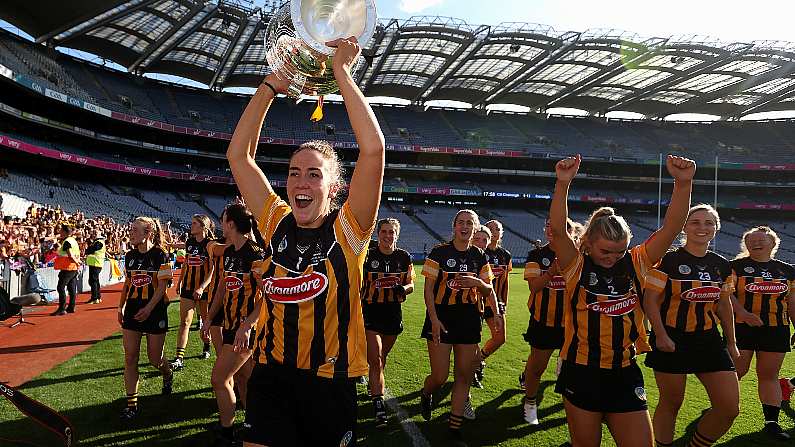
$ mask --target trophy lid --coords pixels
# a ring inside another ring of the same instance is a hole
[[[366,46],[374,32],[377,19],[375,0],[290,0],[290,13],[294,28],[300,38],[308,45],[317,52],[328,55],[332,55],[335,49],[325,45],[326,42],[341,38],[356,36],[361,46]]]

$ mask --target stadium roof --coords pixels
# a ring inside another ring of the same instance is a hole
[[[461,20],[441,17],[413,17],[407,20],[381,19],[374,36],[365,51],[372,63],[355,75],[366,95],[399,97],[420,104],[433,100],[455,100],[481,107],[492,104],[514,104],[544,111],[552,107],[578,108],[598,115],[613,111],[638,112],[650,117],[662,117],[675,113],[703,113],[735,118],[752,113],[795,109],[795,44],[787,42],[757,41],[746,43],[726,43],[697,36],[645,37],[621,31],[596,29],[582,32],[559,32],[548,26],[524,23],[473,26]],[[216,89],[256,85],[269,70],[264,54],[263,35],[272,10],[246,8],[245,2],[229,0],[83,0],[76,2],[45,0],[4,0],[0,5],[0,17],[32,35],[40,43],[83,50],[116,62],[136,73],[166,73],[194,80]]]

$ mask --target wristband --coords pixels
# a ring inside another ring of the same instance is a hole
[[[263,80],[261,84],[267,86],[273,93],[274,98],[277,94],[277,92],[275,89],[267,80]]]

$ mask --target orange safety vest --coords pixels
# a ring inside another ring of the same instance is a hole
[[[70,258],[70,254],[75,258],[79,258],[80,251],[76,240],[70,236],[65,239],[59,246],[57,253],[57,256],[54,262],[54,269],[57,270],[78,271],[78,265]],[[65,242],[69,242],[70,248],[68,252],[62,248]]]

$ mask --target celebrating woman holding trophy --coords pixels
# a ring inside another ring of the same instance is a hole
[[[264,241],[265,259],[263,279],[264,301],[256,330],[255,367],[248,385],[245,446],[356,445],[356,392],[353,378],[368,374],[367,347],[359,295],[367,246],[375,223],[382,188],[385,152],[384,138],[373,112],[350,74],[361,53],[358,39],[346,36],[326,43],[335,52],[327,61],[343,99],[359,148],[359,156],[352,176],[347,200],[340,208],[334,203],[344,184],[339,159],[331,145],[323,141],[310,141],[299,146],[290,159],[287,184],[287,202],[277,195],[254,159],[263,121],[276,93],[287,94],[296,80],[280,70],[266,77],[241,116],[227,152],[230,167],[242,196],[257,219]],[[339,33],[364,40],[361,27],[350,26]]]

